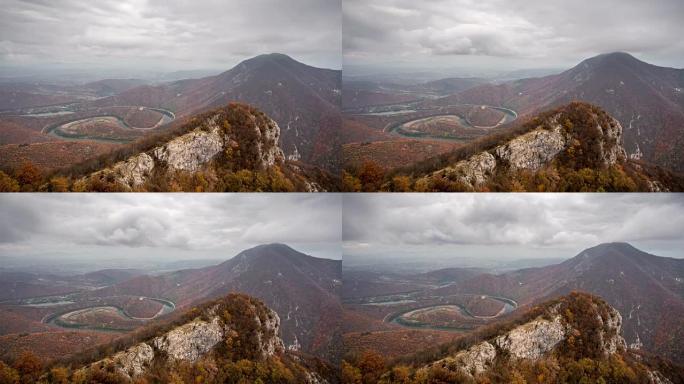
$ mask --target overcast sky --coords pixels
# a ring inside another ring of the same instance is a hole
[[[334,194],[307,195],[301,194],[92,194],[65,194],[59,195],[37,194],[0,194],[0,256],[59,259],[140,259],[151,258],[164,261],[213,258],[226,260],[243,250],[256,245],[276,242],[285,243],[300,251],[314,256],[339,259],[341,255],[341,197]],[[133,261],[131,267],[137,267]]]
[[[413,68],[456,67],[508,70],[526,68],[555,67],[566,68],[597,54],[618,51],[627,51],[642,59],[656,64],[684,68],[684,0],[530,0],[518,1],[496,0],[435,0],[425,1],[403,0],[343,0],[343,11],[345,64],[372,65],[389,68],[405,66]]]
[[[99,0],[95,1],[73,0],[3,0],[0,9],[0,65],[14,66],[33,65],[63,65],[76,67],[125,68],[168,70],[207,69],[229,69],[240,61],[259,54],[275,52],[284,53],[311,65],[339,69],[341,65],[341,0]]]
[[[344,255],[381,260],[411,257],[415,259],[477,257],[511,260],[517,258],[571,258],[586,248],[605,242],[625,241],[645,251],[662,256],[684,258],[684,195],[677,194],[411,194],[377,195],[345,194],[343,198],[344,213],[343,222]]]

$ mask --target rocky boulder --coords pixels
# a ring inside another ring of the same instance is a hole
[[[493,151],[499,161],[503,161],[510,165],[511,168],[535,171],[541,168],[560,153],[566,146],[566,138],[561,132],[560,126],[555,126],[552,130],[541,129],[537,129],[514,139],[503,145],[496,147]]]
[[[512,356],[519,359],[538,359],[550,351],[564,339],[565,335],[565,329],[560,316],[556,316],[553,320],[537,319],[516,328],[504,335],[497,337],[494,342],[501,350],[507,352]]]
[[[164,352],[170,359],[180,360],[193,362],[208,352],[222,340],[224,334],[230,328],[222,326],[219,317],[214,317],[211,322],[196,320],[178,327],[162,336],[153,339],[151,343],[154,347],[156,351]]]
[[[207,122],[206,130],[198,129],[182,136],[178,137],[159,147],[154,148],[151,152],[155,160],[166,165],[169,170],[180,170],[194,172],[198,170],[217,155],[223,149],[225,140],[221,131],[216,122],[218,116],[215,116]]]

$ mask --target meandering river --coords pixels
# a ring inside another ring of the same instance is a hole
[[[64,312],[58,312],[47,316],[43,319],[43,323],[67,329],[84,329],[100,331],[120,332],[123,329],[112,327],[108,327],[104,325],[97,325],[78,323],[68,318],[84,314],[91,311],[108,311],[116,314],[125,320],[149,321],[172,312],[175,310],[175,303],[169,300],[158,298],[142,297],[162,304],[162,308],[153,316],[147,318],[135,317],[126,312],[124,309],[113,305],[106,305],[92,306]]]

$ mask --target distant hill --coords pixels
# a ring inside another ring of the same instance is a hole
[[[104,79],[84,84],[82,87],[89,91],[93,92],[97,97],[105,97],[115,95],[133,88],[146,84],[147,81],[140,79]]]
[[[472,292],[504,295],[525,304],[565,295],[574,290],[584,291],[600,296],[621,313],[624,322],[623,335],[630,347],[648,351],[682,363],[684,355],[684,324],[681,320],[684,315],[684,260],[656,256],[641,251],[626,243],[610,243],[597,246],[583,251],[573,258],[562,263],[540,268],[524,269],[499,275],[482,275],[454,285],[440,289],[436,293],[445,294],[451,292]]]
[[[618,120],[624,128],[624,146],[629,157],[648,161],[675,171],[684,171],[684,73],[684,69],[660,67],[639,60],[627,53],[617,52],[597,56],[583,61],[573,68],[556,75],[518,80],[498,85],[488,84],[466,90],[458,94],[435,101],[437,105],[446,105],[454,103],[472,103],[504,106],[514,109],[521,115],[529,115],[578,100],[598,105]]]
[[[439,95],[446,95],[460,92],[487,83],[487,79],[475,78],[446,78],[444,79],[436,80],[424,83],[413,87],[414,91],[433,92]]]
[[[127,90],[117,95],[93,102],[94,106],[135,105],[165,108],[173,111],[180,117],[187,116],[236,101],[253,105],[272,117],[282,129],[279,144],[287,157],[333,170],[339,167],[339,144],[337,136],[341,122],[340,106],[341,94],[341,71],[311,67],[282,54],[268,54],[258,56],[244,61],[229,70],[217,75],[195,79],[188,79],[155,86],[145,85]]]

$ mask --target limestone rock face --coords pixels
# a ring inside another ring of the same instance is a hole
[[[141,153],[141,154],[133,156],[126,160],[115,164],[109,173],[113,175],[117,182],[120,184],[134,187],[143,184],[146,179],[150,175],[155,166],[154,159],[145,153]]]
[[[220,130],[217,126],[213,126],[209,132],[201,130],[197,130],[176,138],[162,146],[155,148],[152,152],[155,159],[166,164],[169,170],[180,170],[194,172],[200,169],[204,164],[208,162],[223,149],[224,143]]]
[[[509,331],[476,344],[470,347],[425,366],[421,369],[427,370],[436,367],[469,375],[476,375],[489,369],[500,359],[510,359],[509,363],[514,364],[516,360],[536,360],[548,357],[571,335],[576,334],[586,333],[586,330],[575,329],[571,320],[565,315],[566,311],[562,308],[561,304],[556,304],[547,309],[546,313],[513,328]],[[593,302],[591,316],[596,316],[599,324],[597,340],[600,351],[607,357],[619,351],[626,349],[625,341],[620,335],[622,319],[618,311],[604,303]]]
[[[583,140],[591,144],[591,158],[597,161],[596,167],[607,167],[627,159],[626,152],[622,145],[623,129],[619,122],[614,118],[596,111],[585,111],[584,120],[576,121],[578,128],[569,120],[572,115],[563,110],[547,117],[538,125],[529,131],[511,139],[502,144],[491,147],[466,159],[432,173],[430,177],[440,177],[458,181],[473,188],[477,188],[488,181],[495,171],[509,169],[536,172],[549,165],[561,154]],[[570,105],[567,109],[572,110],[577,107]],[[658,188],[654,184],[653,189]]]
[[[196,172],[202,169],[224,151],[233,151],[238,149],[242,155],[249,158],[247,167],[262,170],[284,161],[285,157],[282,150],[278,145],[280,134],[280,128],[273,120],[263,115],[258,116],[242,111],[243,119],[247,119],[248,124],[237,126],[223,125],[224,111],[219,110],[195,128],[166,142],[85,177],[83,181],[94,178],[113,181],[127,189],[133,189],[143,186],[153,175],[166,171],[168,175],[176,171]]]
[[[623,129],[618,120],[612,118],[612,125],[603,126],[598,123],[598,129],[602,134],[600,144],[604,166],[612,165],[627,158],[626,150],[624,148],[621,144],[623,141]]]
[[[461,182],[468,185],[475,186],[484,183],[494,170],[496,168],[497,162],[493,155],[488,152],[482,152],[482,153],[475,155],[468,159],[460,161],[453,166],[437,172],[439,174],[450,179],[455,178]]]
[[[553,321],[543,319],[539,319],[526,323],[495,339],[494,343],[503,350],[509,352],[512,357],[523,359],[536,359],[541,357],[546,353],[550,351],[560,342],[564,339],[565,333],[565,328],[561,321],[561,316],[556,316]]]
[[[466,374],[474,375],[482,372],[491,366],[497,354],[495,347],[488,342],[482,342],[471,347],[464,351],[459,352],[453,356],[439,360],[431,364],[432,367],[439,366],[451,370],[459,370]]]
[[[201,320],[196,320],[178,327],[162,336],[153,339],[152,344],[156,350],[164,352],[172,359],[194,362],[204,354],[208,352],[223,339],[224,330],[217,317],[210,322],[206,322]]]
[[[602,345],[602,349],[606,355],[612,354],[620,350],[626,350],[627,346],[625,340],[620,334],[622,323],[622,318],[620,313],[615,308],[609,307],[607,319],[598,315],[598,319],[604,326],[604,331],[599,333],[600,341]]]
[[[542,167],[561,152],[566,146],[566,140],[560,129],[559,125],[552,130],[538,129],[524,134],[514,139],[503,145],[497,147],[494,151],[499,159],[506,161],[512,168],[536,171]]]
[[[228,336],[233,336],[237,334],[215,314],[218,307],[208,308],[206,315],[213,316],[209,322],[199,318],[172,329],[162,335],[137,344],[113,355],[90,365],[104,367],[111,365],[120,373],[132,378],[142,374],[150,367],[153,362],[160,362],[160,358],[168,362],[183,361],[192,363],[205,356],[209,353]],[[254,317],[254,327],[257,331],[256,336],[258,340],[256,344],[260,357],[264,359],[284,351],[284,345],[279,336],[280,326],[280,320],[277,314],[271,309],[267,309],[266,319],[262,321],[258,315]]]
[[[259,122],[255,120],[257,136],[259,138],[256,145],[262,168],[272,166],[277,162],[282,162],[285,157],[282,149],[278,146],[278,142],[280,135],[280,128],[275,121],[272,120],[266,124],[259,125]]]
[[[263,359],[276,353],[285,350],[284,344],[281,338],[277,336],[280,328],[280,319],[276,312],[270,309],[270,314],[266,320],[262,322],[257,316],[254,321],[261,326],[257,329],[261,330],[257,335],[261,348],[260,352]]]
[[[145,343],[141,343],[116,354],[111,357],[111,358],[103,360],[105,366],[111,363],[122,373],[131,377],[139,375],[145,371],[152,361],[155,355],[153,348]]]

